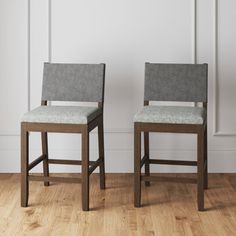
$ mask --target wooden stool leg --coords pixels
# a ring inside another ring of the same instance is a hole
[[[205,163],[204,176],[204,189],[207,189],[208,187],[208,144],[207,139],[208,139],[207,135],[208,137],[207,132],[207,124],[205,128],[204,141],[205,146],[204,149],[204,159]]]
[[[28,205],[28,198],[29,192],[28,187],[29,189],[28,176],[28,168],[29,154],[28,156],[29,150],[29,135],[25,128],[23,124],[21,126],[21,206],[23,207],[27,207]]]
[[[49,176],[49,172],[48,155],[48,136],[46,132],[42,132],[41,134],[42,148],[42,152],[44,156],[45,154],[45,159],[43,161],[43,169],[44,177],[48,177]],[[44,184],[44,186],[49,186],[49,182],[47,181],[45,181]]]
[[[144,152],[146,157],[147,155],[147,160],[145,164],[145,176],[150,176],[150,171],[149,156],[149,132],[144,132]],[[145,181],[145,186],[150,186],[150,181]]]
[[[140,207],[141,205],[141,132],[137,124],[135,124],[134,127],[134,206],[136,207]]]
[[[105,189],[105,168],[104,151],[104,132],[103,123],[103,119],[102,117],[102,121],[98,126],[98,135],[99,151],[99,158],[101,162],[100,163],[100,187],[101,189]]]
[[[198,205],[198,209],[199,211],[203,211],[204,209],[204,130],[202,127],[198,134],[198,138],[197,145],[198,146],[197,151],[198,152],[197,155],[198,158],[197,163],[197,173],[198,177],[197,184],[198,188],[197,193]]]
[[[87,124],[86,126],[83,130],[82,135],[82,207],[83,211],[88,211],[89,209],[89,134]]]

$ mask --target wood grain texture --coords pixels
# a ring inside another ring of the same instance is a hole
[[[48,187],[44,187],[44,182],[30,182],[29,187],[30,195],[28,208],[20,208],[20,174],[0,174],[0,235],[8,236],[17,235],[56,235],[97,235],[167,235],[193,235],[210,236],[235,235],[236,229],[236,174],[209,174],[209,187],[205,192],[205,212],[199,212],[196,205],[197,191],[197,185],[181,183],[153,182],[150,187],[146,187],[142,182],[142,197],[145,203],[142,208],[133,208],[133,174],[107,174],[107,188],[104,192],[100,190],[99,175],[95,174],[91,175],[90,188],[91,194],[90,201],[91,211],[87,212],[82,212],[81,199],[81,185],[75,184],[53,183]],[[180,177],[196,177],[196,174],[161,174],[161,176],[169,177],[173,176]],[[80,174],[58,174],[62,177],[80,177]]]

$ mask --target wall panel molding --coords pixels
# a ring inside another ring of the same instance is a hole
[[[213,69],[214,67],[213,82],[213,97],[214,95],[213,102],[213,135],[216,136],[236,136],[236,132],[231,132],[233,133],[221,131],[218,128],[218,116],[219,106],[218,108],[219,100],[219,72],[218,74],[219,63],[218,59],[219,59],[218,51],[219,43],[219,39],[218,41],[219,35],[218,29],[219,25],[219,0],[214,0],[214,24],[213,28],[214,32],[214,41],[213,46],[214,58],[214,62]]]
[[[0,137],[8,137],[10,136],[15,137],[20,135],[20,125],[17,124],[21,114],[27,111],[27,91],[28,63],[27,58],[28,40],[27,35],[29,18],[28,9],[28,0],[21,1],[21,2],[14,0],[9,1],[7,0],[2,0],[0,4],[1,18],[0,32],[1,36],[0,40],[1,62],[1,90],[0,94],[1,100],[1,118]]]
[[[31,29],[30,31],[31,25],[31,7],[31,0],[28,0],[28,10],[27,8],[28,18],[27,33],[27,37],[28,41],[27,42],[27,54],[28,58],[27,62],[28,66],[27,71],[27,87],[28,85],[27,92],[28,90],[27,99],[28,97],[27,106],[29,112],[30,110],[30,97],[31,93],[30,89],[31,83],[31,75],[30,77],[31,69],[31,48],[30,44],[31,40]]]
[[[193,29],[193,53],[192,51],[193,58],[193,62],[194,64],[197,63],[197,0],[193,0],[193,11],[192,9],[193,13],[192,12],[193,16],[193,27],[192,25]]]

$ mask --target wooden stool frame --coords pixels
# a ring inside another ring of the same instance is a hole
[[[29,181],[44,181],[44,186],[49,186],[49,182],[82,183],[82,208],[85,212],[89,210],[89,177],[98,166],[100,169],[100,188],[105,190],[105,174],[104,151],[104,138],[103,115],[103,102],[99,102],[98,105],[102,110],[101,114],[99,115],[87,124],[67,124],[45,123],[40,123],[22,122],[21,125],[21,207],[28,207],[29,187]],[[78,160],[49,159],[48,154],[48,132],[59,133],[78,133],[82,135],[82,161]],[[49,164],[82,165],[82,178],[66,177],[49,177]],[[42,150],[42,155],[29,164],[29,132],[41,132]],[[98,126],[98,135],[99,157],[96,161],[89,161],[89,133]],[[43,161],[43,176],[36,176],[28,173],[30,170]],[[47,101],[42,101],[40,105],[47,105]]]
[[[104,151],[104,139],[103,116],[105,77],[105,64],[82,64],[48,63],[44,63],[43,84],[42,93],[41,106],[47,106],[48,101],[53,101],[96,102],[100,112],[91,120],[84,124],[52,123],[42,123],[26,121],[21,122],[21,207],[28,207],[29,185],[29,181],[43,181],[45,186],[49,186],[50,181],[51,182],[82,183],[82,208],[85,212],[89,210],[89,177],[98,166],[100,169],[100,188],[105,190],[105,174]],[[49,159],[48,152],[48,132],[57,133],[76,133],[81,134],[82,151],[81,160],[73,160]],[[49,164],[81,165],[81,178],[69,177],[51,177],[49,174]],[[29,132],[41,132],[42,155],[29,164]],[[98,138],[99,156],[96,161],[89,161],[89,133],[98,126]],[[43,176],[29,175],[29,171],[43,161]],[[91,87],[87,90],[87,86],[93,86],[94,82],[90,81],[95,81],[97,86]]]
[[[134,203],[135,207],[141,207],[141,182],[144,181],[146,186],[150,186],[150,181],[165,181],[174,182],[193,183],[197,183],[197,194],[198,210],[203,212],[204,208],[204,189],[208,188],[207,146],[207,145],[207,117],[202,125],[188,124],[173,124],[155,123],[151,123],[135,122],[134,125]],[[156,132],[179,133],[191,133],[197,135],[197,161],[164,160],[150,159],[149,148],[149,132]],[[176,165],[197,166],[197,179],[191,178],[178,178],[164,177],[150,176],[150,164],[161,164]],[[144,155],[141,159],[141,135],[142,131],[144,134]],[[145,165],[145,174],[141,174],[141,168]],[[145,101],[143,105],[149,105],[149,101]],[[207,103],[203,102],[203,106],[207,109]]]

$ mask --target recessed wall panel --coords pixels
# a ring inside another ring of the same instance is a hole
[[[20,131],[20,119],[23,113],[27,111],[27,107],[28,91],[27,87],[28,79],[28,39],[27,35],[28,25],[28,11],[27,0],[1,0],[0,3],[0,108],[1,112],[0,119],[0,135],[18,135]]]

